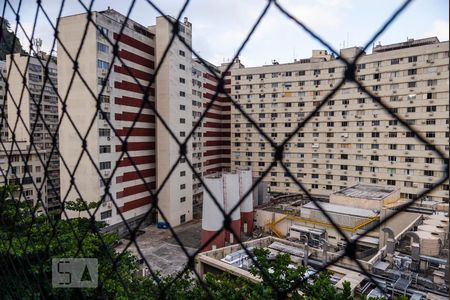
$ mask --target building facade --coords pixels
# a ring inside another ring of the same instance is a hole
[[[42,167],[46,172],[44,179],[46,183],[46,201],[49,210],[59,208],[60,200],[59,161],[58,150],[58,107],[57,90],[58,84],[57,79],[56,58],[40,52],[37,56],[19,55],[7,55],[6,62],[8,89],[5,93],[7,104],[8,138],[13,142],[24,142],[29,144],[35,152],[42,153],[41,161]]]
[[[285,146],[283,160],[293,175],[316,197],[326,197],[333,192],[359,182],[395,186],[400,188],[403,198],[411,198],[443,176],[443,162],[378,104],[374,102],[353,83],[346,82]],[[357,79],[370,91],[392,108],[392,112],[400,116],[444,152],[448,154],[449,122],[449,57],[449,42],[440,42],[436,37],[374,47],[372,54],[364,54],[359,58],[357,66]],[[298,60],[293,63],[268,65],[260,67],[231,69],[232,96],[270,138],[279,144],[319,105],[321,101],[344,77],[344,65],[324,50],[314,50],[311,58]],[[254,177],[261,176],[274,159],[274,150],[267,141],[238,110],[232,107],[231,128],[231,169],[252,168]],[[273,192],[301,193],[279,164],[264,177]],[[428,197],[437,201],[449,201],[449,186],[447,182]],[[341,56],[351,59],[361,50],[356,48],[341,49]]]
[[[35,211],[43,212],[45,207],[48,207],[46,194],[47,190],[47,182],[44,175],[45,173],[40,158],[44,156],[43,150],[41,154],[31,147],[25,142],[3,142],[0,153],[0,186],[10,185],[15,186],[17,190],[14,196],[18,201],[25,201],[31,205],[40,207]]]
[[[60,88],[61,94],[68,95],[66,102],[68,115],[72,118],[62,118],[60,131],[61,141],[61,156],[65,159],[68,169],[61,170],[61,192],[69,200],[80,198],[88,202],[101,202],[95,219],[106,221],[114,229],[121,230],[125,228],[121,225],[125,218],[130,226],[139,221],[150,208],[152,200],[150,191],[156,188],[155,117],[150,108],[154,105],[154,86],[150,86],[155,64],[154,51],[155,42],[154,35],[143,26],[131,20],[124,25],[125,16],[109,9],[104,11],[94,12],[78,61],[78,73],[71,84],[73,69],[73,58],[78,50],[83,34],[80,24],[86,24],[88,15],[84,14],[62,17],[60,21],[61,42],[65,49],[58,52],[58,64]],[[117,57],[113,60],[113,46],[116,42],[118,46]],[[86,139],[86,150],[89,156],[83,150],[82,138]],[[127,138],[127,148],[123,149],[123,142]],[[65,112],[60,109],[61,118]],[[75,177],[72,185],[71,176]]]

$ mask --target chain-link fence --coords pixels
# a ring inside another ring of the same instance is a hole
[[[2,7],[2,16],[15,15],[14,33],[23,32],[30,47],[25,62],[19,61],[20,53],[11,55],[2,74],[8,107],[2,106],[1,117],[10,137],[1,141],[1,151],[7,167],[2,173],[3,192],[1,206],[2,231],[0,251],[1,262],[0,281],[6,293],[3,297],[14,299],[24,295],[21,291],[29,289],[28,298],[53,297],[49,287],[52,280],[49,259],[60,257],[95,257],[101,252],[100,270],[112,278],[99,277],[99,293],[83,289],[77,292],[79,298],[100,297],[112,297],[104,292],[115,282],[118,286],[114,288],[132,299],[134,286],[124,268],[131,258],[125,252],[132,246],[136,248],[140,260],[149,270],[155,285],[147,289],[156,297],[167,297],[176,284],[189,276],[196,278],[209,297],[213,297],[212,288],[202,281],[195,268],[195,259],[209,243],[219,235],[220,231],[210,237],[209,241],[193,252],[187,249],[161,208],[159,198],[160,192],[173,176],[180,161],[185,161],[195,177],[219,207],[224,217],[223,228],[231,232],[236,240],[252,260],[264,282],[272,286],[279,298],[287,297],[314,275],[299,277],[284,290],[274,282],[270,271],[262,268],[231,225],[231,216],[240,203],[227,213],[219,204],[204,181],[203,174],[196,169],[188,152],[188,145],[220,95],[226,95],[235,111],[240,113],[272,147],[274,160],[242,198],[242,202],[266,177],[274,166],[281,166],[302,193],[314,203],[345,241],[345,250],[316,270],[318,274],[345,257],[354,261],[370,282],[382,291],[384,290],[356,257],[357,242],[368,233],[377,229],[448,180],[448,159],[446,155],[406,121],[402,116],[392,111],[391,107],[356,78],[357,64],[364,52],[362,50],[352,61],[340,56],[338,51],[278,2],[271,0],[266,3],[258,18],[234,55],[233,61],[238,58],[269,10],[276,9],[336,56],[346,68],[343,78],[296,127],[281,143],[275,142],[230,94],[225,88],[232,64],[219,73],[181,36],[180,21],[191,1],[185,1],[176,19],[168,17],[155,3],[148,1],[148,8],[156,10],[172,27],[169,41],[162,53],[151,77],[144,80],[132,69],[132,65],[119,54],[119,38],[113,40],[96,23],[92,15],[93,0],[88,5],[81,1],[87,20],[77,51],[67,51],[58,30],[65,1],[60,2],[58,19],[50,19],[41,1],[37,1],[33,29],[39,20],[48,22],[54,33],[52,49],[58,44],[58,53],[66,52],[72,68],[71,81],[66,83],[68,92],[63,94],[59,91],[55,71],[57,61],[49,57],[45,59],[32,59],[40,55],[34,40],[37,33],[25,30],[20,16],[27,7],[20,0],[18,4],[7,0]],[[283,153],[286,145],[327,104],[346,82],[351,82],[409,131],[442,161],[444,175],[381,221],[373,223],[355,238],[350,239],[286,164]],[[217,85],[213,96],[185,138],[181,139],[172,129],[170,122],[162,117],[155,106],[154,91],[156,79],[174,41],[180,41],[215,78]],[[105,69],[105,83],[117,64],[133,77],[138,93],[143,94],[126,134],[122,134],[108,118],[109,112],[101,104],[107,85],[103,84],[100,92],[91,89],[91,85],[80,70],[79,60],[91,25],[95,27],[112,50],[113,58]],[[130,151],[133,134],[146,109],[150,109],[157,121],[179,147],[179,158],[156,188],[149,181]],[[156,211],[164,222],[171,234],[181,248],[187,260],[186,266],[174,276],[163,280],[151,267],[137,238],[142,223]],[[152,202],[144,217],[136,224],[130,225],[109,188],[123,158],[128,159],[138,180],[151,195]],[[88,137],[99,115],[103,118],[119,142],[117,162],[112,164],[109,176],[105,176],[93,153],[89,152]],[[59,155],[59,169],[67,174],[70,186],[66,194],[60,194],[58,171],[54,172],[55,157],[59,152],[58,135],[63,121],[73,128],[82,150],[73,165],[66,163],[67,157]],[[81,125],[73,121],[66,102],[72,91],[72,84],[78,77],[96,105],[96,111],[91,120],[87,113],[83,132],[76,129]],[[102,204],[109,200],[124,224],[129,238],[118,254],[110,235],[106,234],[102,225],[94,221]],[[76,184],[76,179],[83,175],[78,163],[87,158],[101,180],[104,192],[100,202],[90,205],[92,200],[83,198],[83,187]],[[412,1],[404,1],[369,39],[363,49],[368,49],[377,39],[408,7]],[[34,80],[25,73],[31,66],[43,71],[39,81],[46,83],[48,90],[28,84]],[[59,109],[56,120],[41,108],[48,99],[55,99],[53,106]],[[33,94],[30,100],[36,108],[31,117],[22,108],[23,96]],[[122,34],[135,7],[135,1],[131,1],[118,35]],[[12,69],[20,70],[13,75],[23,78],[21,87],[11,86]],[[12,180],[7,174],[16,174],[15,165],[19,161],[23,162],[23,173]],[[81,221],[69,214],[68,209],[87,214],[88,218]],[[35,201],[27,201],[31,198],[24,188],[24,182],[33,186]],[[11,52],[17,52],[17,39],[7,41]],[[32,167],[42,173],[39,183],[31,171]],[[79,200],[68,199],[69,191],[78,195]],[[7,23],[2,21],[2,39],[5,35]],[[8,112],[18,114],[12,123]],[[25,144],[19,137],[27,137]],[[56,196],[49,201],[52,191]]]

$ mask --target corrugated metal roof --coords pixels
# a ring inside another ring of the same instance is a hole
[[[363,217],[374,217],[378,216],[379,212],[367,209],[359,208],[358,208],[342,205],[321,202],[320,205],[325,211],[330,212],[348,215]],[[315,204],[314,202],[310,202],[303,206],[302,207],[302,208],[318,210],[319,209]]]
[[[398,188],[393,187],[373,185],[363,184],[357,184],[339,191],[333,194],[339,195],[343,195],[349,197],[360,198],[372,200],[381,200],[385,198]]]

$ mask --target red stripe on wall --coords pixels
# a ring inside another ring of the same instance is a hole
[[[214,173],[221,172],[225,170],[227,170],[230,168],[225,166],[220,166],[218,167],[211,168],[209,169],[205,169],[205,172],[204,170],[203,175],[211,174]]]
[[[208,156],[221,155],[227,155],[231,153],[230,149],[218,149],[214,150],[208,150],[203,153],[203,155],[204,157]]]
[[[120,35],[114,32],[113,37],[114,39],[118,40],[123,43],[133,47],[147,53],[151,55],[154,55],[154,48],[149,45],[131,37],[122,33]],[[152,33],[148,32],[148,34],[152,36],[152,40],[154,36]]]
[[[223,114],[219,114],[208,112],[207,111],[206,116],[207,118],[211,118],[221,120],[230,120],[230,116],[228,113],[227,115]]]
[[[119,167],[123,167],[127,166],[143,164],[154,163],[155,161],[155,155],[150,155],[146,156],[142,156],[132,157],[123,158],[119,163]]]
[[[204,144],[204,146],[228,146],[230,145],[230,141],[224,140],[216,140],[212,141],[206,141]]]
[[[210,122],[206,122],[203,127],[208,128],[229,128],[229,123],[224,123]]]
[[[115,120],[122,121],[134,121],[136,118],[137,116],[137,121],[140,122],[155,123],[155,116],[153,115],[145,114],[141,114],[129,112],[124,112],[120,114],[118,113],[115,114]]]
[[[124,136],[128,135],[133,136],[155,136],[155,129],[153,128],[131,128],[133,129],[126,127],[128,128],[118,129],[117,132],[119,136]]]
[[[123,213],[146,205],[151,204],[152,201],[152,197],[150,196],[146,196],[146,197],[131,201],[125,203],[124,206],[120,207],[119,210],[119,211]]]
[[[128,142],[128,151],[148,150],[154,150],[155,148],[155,143],[153,142]],[[121,146],[123,145],[116,145],[116,152],[122,152],[123,147]]]
[[[119,51],[118,56],[121,58],[148,68],[153,69],[154,69],[154,63],[153,61],[143,57],[131,52],[124,49],[123,49]]]
[[[138,93],[142,94],[147,90],[147,86],[134,83],[126,81],[120,81],[122,82],[115,81],[114,83],[114,87],[119,89],[129,91]],[[154,96],[155,92],[154,88],[149,88],[150,95],[153,96]]]
[[[124,188],[121,192],[117,192],[116,194],[116,198],[118,198],[118,199],[132,195],[133,195],[144,192],[149,192],[149,188],[151,189],[155,189],[156,185],[156,183],[155,182],[151,182],[147,184],[148,185],[144,184],[136,185]]]
[[[137,78],[148,81],[150,81],[153,79],[153,75],[147,72],[142,71],[131,67],[129,66],[125,66],[127,67],[122,66],[114,65],[114,71],[118,73]]]
[[[209,73],[203,73],[203,77],[209,80],[216,82],[218,81],[215,76]]]
[[[204,137],[230,137],[230,132],[216,131],[208,131],[203,134]]]
[[[152,168],[154,169],[139,170],[141,175],[140,177],[138,173],[139,172],[134,171],[125,173],[121,176],[116,177],[116,183],[120,183],[134,180],[141,179],[141,177],[141,176],[144,178],[151,177],[155,176],[156,172],[156,169]]]
[[[221,158],[223,157],[214,159],[207,160],[204,164],[205,166],[215,164],[225,163],[229,163],[230,161],[230,159],[228,158]]]
[[[136,98],[125,96],[121,97],[116,97],[115,100],[115,104],[128,106],[133,107],[141,107],[143,99]],[[150,108],[154,107],[154,101],[146,101],[144,105],[144,108]]]

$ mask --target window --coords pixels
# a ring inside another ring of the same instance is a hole
[[[430,170],[424,170],[424,176],[434,176],[434,171]]]
[[[180,91],[179,93],[180,97],[185,97],[185,95],[186,95],[184,91]]]
[[[399,64],[400,63],[400,59],[398,58],[394,59],[391,59],[391,65]]]
[[[185,65],[181,64],[179,64],[179,69],[181,70],[185,70]]]
[[[328,71],[328,73],[335,73],[335,68],[329,68]]]
[[[375,155],[371,155],[371,160],[374,161],[379,161],[379,156]]]
[[[97,35],[103,35],[107,37],[109,32],[110,31],[106,28],[99,25],[97,25]]]
[[[429,138],[435,138],[435,132],[426,132],[426,137]]]
[[[430,164],[432,164],[434,162],[434,158],[428,157],[426,158],[425,159],[425,163]]]
[[[408,113],[412,113],[416,112],[416,108],[414,107],[407,107],[407,111]]]
[[[185,52],[183,50],[179,50],[179,55],[183,57],[185,57]]]
[[[417,86],[416,82],[408,82],[408,88],[415,88]]]
[[[414,158],[412,157],[405,157],[405,162],[408,163],[413,163],[414,162]]]
[[[180,105],[179,108],[181,110],[185,110],[185,108],[186,110],[185,105]]]
[[[396,185],[396,181],[394,180],[387,180],[387,185],[395,186]]]
[[[412,76],[413,75],[417,75],[417,69],[409,69],[408,71],[408,75]]]
[[[186,222],[186,215],[184,214],[180,216],[180,224],[182,224]]]
[[[397,136],[397,132],[389,132],[388,135],[390,138],[396,138]]]
[[[100,162],[99,169],[100,167],[100,171],[101,170],[111,169],[111,162],[109,161],[105,162]]]
[[[112,210],[106,210],[108,211],[101,212],[100,216],[102,220],[104,219],[111,218],[112,216]]]
[[[185,79],[181,77],[180,76],[179,81],[180,83],[185,84]]]
[[[427,86],[430,86],[428,87],[432,86],[436,86],[437,84],[437,80],[427,80]]]
[[[180,186],[180,190],[184,190],[186,187],[186,185],[185,184],[181,184]]]
[[[111,133],[110,129],[101,129],[103,128],[99,129],[99,136],[104,137],[108,137],[112,134]]]
[[[409,58],[408,56],[408,61],[409,63],[416,62],[417,62],[417,56],[410,56]]]
[[[180,203],[182,203],[186,201],[186,197],[181,197],[180,199]]]
[[[427,106],[426,109],[427,112],[436,112],[436,106]]]
[[[110,114],[109,112],[99,111],[99,119],[102,120],[110,120]]]
[[[111,146],[109,145],[100,145],[99,148],[99,152],[102,153],[111,153]]]
[[[100,69],[108,70],[109,68],[109,63],[99,59],[97,61],[97,67]]]
[[[100,52],[108,53],[109,51],[109,46],[104,44],[100,42],[97,42],[97,51]]]
[[[110,97],[105,95],[101,95],[100,98],[100,102],[103,103],[108,103],[109,105],[110,101]]]

